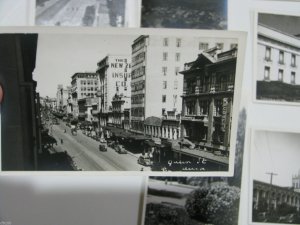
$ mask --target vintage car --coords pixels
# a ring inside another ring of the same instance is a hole
[[[99,151],[106,152],[107,150],[107,146],[104,144],[100,144],[99,147]]]
[[[120,154],[127,154],[127,151],[122,145],[116,144],[114,148],[116,152],[118,152]]]
[[[137,161],[138,161],[139,164],[146,166],[151,166],[152,164],[152,162],[149,156],[143,156],[143,155],[139,157]]]

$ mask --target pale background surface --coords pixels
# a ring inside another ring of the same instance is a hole
[[[0,203],[0,220],[15,221],[14,225],[46,225],[51,224],[80,225],[85,224],[89,225],[98,224],[111,225],[136,225],[139,209],[139,199],[142,186],[142,177],[101,177],[96,175],[92,176],[70,176],[66,177],[54,176],[49,177],[32,175],[21,178],[15,176],[9,177],[1,175],[0,180],[0,197],[6,198]],[[296,106],[277,105],[254,103],[252,90],[253,76],[253,10],[258,9],[274,13],[287,11],[299,15],[300,9],[300,1],[265,1],[243,0],[228,0],[228,29],[248,31],[248,38],[244,77],[243,100],[242,105],[247,106],[248,122],[248,129],[259,127],[286,131],[290,130],[300,132],[299,122],[300,108]],[[34,17],[34,0],[0,0],[0,25],[14,26],[33,25]],[[248,206],[249,180],[249,150],[248,145],[245,149],[245,155],[241,205],[240,224],[248,224],[249,220]],[[62,209],[66,210],[68,218],[64,218]],[[56,203],[61,203],[61,207],[57,207]]]

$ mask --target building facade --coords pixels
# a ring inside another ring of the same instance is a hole
[[[181,72],[184,76],[182,112],[181,123],[181,136],[193,142],[201,149],[216,151],[220,151],[227,154],[229,150],[230,142],[231,123],[235,76],[237,47],[222,53],[218,53],[220,48],[216,47],[199,54],[196,60],[190,63],[185,63],[185,70]]]
[[[293,188],[291,187],[282,187],[259,181],[255,180],[253,182],[253,209],[258,209],[258,206],[261,201],[265,201],[267,203],[269,210],[273,209],[274,210],[280,205],[283,203],[289,204],[287,205],[291,206],[296,207],[297,211],[299,211],[300,207],[300,194],[299,192],[295,192]]]
[[[100,126],[106,126],[108,122],[111,123],[113,106],[112,108],[112,102],[115,95],[122,95],[130,98],[131,90],[130,84],[131,82],[131,59],[129,55],[108,55],[98,63],[97,75],[99,78],[99,91],[97,95],[99,98],[99,114]]]
[[[126,120],[125,122],[125,112],[127,112],[130,108],[130,101],[131,101],[130,97],[125,96],[116,94],[113,98],[112,103],[112,119],[111,123],[113,126],[118,127],[124,129],[128,129],[128,124]]]
[[[237,39],[223,39],[175,37],[173,36],[166,37],[154,36],[141,36],[136,39],[132,45],[132,71],[131,94],[131,131],[139,133],[144,133],[144,122],[147,118],[152,116],[160,118],[164,116],[169,112],[180,115],[182,106],[182,101],[181,97],[183,90],[183,77],[179,73],[184,68],[184,62],[191,61],[200,53],[218,44],[220,51],[236,47]]]
[[[300,193],[300,172],[299,170],[298,174],[293,176],[292,178],[292,182],[294,190],[295,191]]]
[[[300,60],[300,41],[299,37],[289,35],[261,24],[258,25],[257,62],[257,99],[264,100],[291,101],[300,101],[300,68],[299,64]]]
[[[71,87],[71,98],[68,103],[69,104],[71,109],[72,109],[72,113],[74,118],[78,118],[79,114],[78,103],[79,100],[84,98],[91,97],[91,98],[96,97],[96,94],[98,90],[98,84],[99,82],[96,73],[89,73],[85,72],[87,73],[76,73],[72,76]]]
[[[57,88],[56,98],[57,104],[56,102],[57,110],[58,111],[63,113],[67,113],[68,100],[69,96],[69,91],[68,87],[65,89],[62,84],[59,84]]]

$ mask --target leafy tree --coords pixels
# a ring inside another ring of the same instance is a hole
[[[208,186],[201,187],[190,194],[187,199],[185,207],[188,213],[191,217],[196,219],[202,222],[208,222],[219,225],[232,225],[238,222],[239,203],[240,189],[234,186],[230,186],[226,183],[222,182],[218,182]]]

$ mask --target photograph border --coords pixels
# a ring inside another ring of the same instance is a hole
[[[254,20],[253,27],[253,58],[253,64],[252,62],[253,67],[252,86],[252,99],[253,103],[260,104],[276,105],[283,106],[300,106],[300,101],[299,103],[295,102],[287,102],[282,101],[282,102],[275,100],[277,101],[267,100],[258,100],[256,95],[257,87],[257,70],[258,72],[257,58],[258,50],[257,45],[258,37],[257,39],[258,23],[258,15],[262,13],[265,14],[281,15],[292,16],[296,16],[300,17],[300,13],[292,12],[294,11],[280,10],[276,10],[276,11],[265,9],[257,9],[254,11],[254,15],[253,22]],[[291,1],[292,2],[296,2],[299,0],[293,0],[295,1]],[[289,1],[291,0],[287,1],[287,2],[291,2]]]
[[[249,207],[247,211],[248,213],[248,217],[247,221],[249,225],[273,225],[273,224],[287,225],[289,224],[281,223],[273,223],[269,222],[269,223],[254,222],[252,221],[252,217],[253,209],[252,211],[253,197],[253,177],[252,164],[252,160],[254,157],[254,153],[252,149],[254,145],[255,135],[256,132],[261,131],[277,133],[292,133],[299,134],[300,136],[300,128],[298,129],[293,129],[291,130],[287,129],[283,129],[279,127],[271,129],[265,126],[255,126],[257,127],[253,127],[249,128],[249,137],[248,142],[244,143],[248,145],[248,163],[249,163],[247,167],[248,169],[248,173],[249,177],[247,182],[248,182],[247,186],[248,190],[247,197],[245,194],[245,198],[246,196],[248,200],[248,207]]]
[[[187,37],[220,38],[233,38],[237,40],[238,48],[235,77],[235,86],[233,98],[234,100],[231,125],[230,146],[230,150],[228,171],[210,171],[196,172],[168,171],[166,172],[154,171],[96,171],[105,175],[109,174],[126,175],[137,175],[160,176],[233,176],[234,172],[235,153],[239,111],[241,100],[242,83],[244,75],[245,54],[246,46],[246,32],[241,31],[207,30],[198,30],[186,29],[183,34],[181,29],[174,29],[142,28],[105,28],[101,29],[93,27],[86,27],[82,28],[76,27],[0,27],[0,34],[11,33],[16,33],[20,34],[24,33],[53,34],[65,34],[108,35],[138,35],[145,34],[162,36],[162,35]],[[70,173],[79,173],[83,174],[91,172],[89,171],[71,172]],[[47,173],[63,173],[66,171],[56,171],[54,172],[44,172]],[[4,172],[10,173],[8,170]]]

